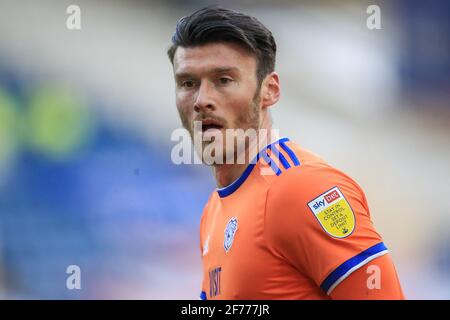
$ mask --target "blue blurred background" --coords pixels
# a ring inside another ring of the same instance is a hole
[[[181,126],[175,107],[172,69],[166,55],[175,24],[180,17],[213,2],[205,1],[27,1],[0,0],[0,299],[197,299],[200,290],[201,272],[198,228],[202,209],[215,185],[209,169],[198,165],[176,165],[171,162],[171,132]],[[375,224],[391,251],[407,297],[413,299],[450,299],[450,1],[253,1],[224,1],[223,6],[255,15],[273,31],[279,47],[277,65],[283,90],[281,102],[273,110],[275,125],[285,135],[317,153],[355,178],[366,192]],[[372,3],[381,8],[381,30],[371,30],[366,27],[367,7]],[[81,30],[68,30],[66,7],[76,3],[81,9]],[[81,267],[81,290],[68,290],[66,269],[70,264]]]

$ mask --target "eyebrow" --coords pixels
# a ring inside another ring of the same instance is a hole
[[[212,73],[217,74],[229,72],[239,72],[239,68],[235,67],[231,67],[225,66],[227,67],[217,67],[207,71],[207,73]],[[181,73],[176,73],[175,76],[178,79],[183,78],[187,78],[192,77],[192,73],[186,72],[179,72]]]

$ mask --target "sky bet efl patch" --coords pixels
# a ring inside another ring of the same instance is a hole
[[[308,203],[309,207],[325,231],[332,236],[338,238],[344,238],[348,236],[353,232],[355,225],[355,217],[352,209],[347,201],[338,187],[334,187]]]

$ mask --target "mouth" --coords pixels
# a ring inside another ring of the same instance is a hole
[[[206,120],[202,120],[202,132],[204,133],[208,131],[209,130],[221,130],[223,127],[218,121],[210,119],[204,119]]]

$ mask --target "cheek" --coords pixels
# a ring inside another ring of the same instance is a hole
[[[186,116],[193,113],[193,105],[191,101],[188,96],[181,94],[177,94],[176,97],[176,105],[178,110],[180,114]]]
[[[188,108],[181,106],[177,106],[178,112],[181,119],[182,123],[185,128],[189,128],[192,117],[192,111]]]
[[[234,119],[238,119],[242,114],[246,114],[251,106],[252,100],[252,96],[246,95],[245,96],[235,97],[230,101],[230,105],[229,111],[234,115]]]

